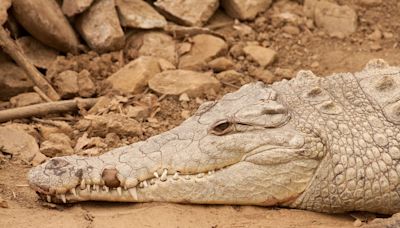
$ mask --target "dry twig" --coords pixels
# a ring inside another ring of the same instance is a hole
[[[60,100],[60,97],[51,85],[47,81],[44,77],[28,59],[24,55],[19,48],[8,34],[6,30],[0,25],[0,45],[3,49],[20,67],[24,69],[28,76],[39,89],[47,96],[53,101]]]
[[[4,122],[15,119],[26,118],[36,116],[42,116],[53,113],[60,113],[74,111],[81,107],[86,109],[91,107],[95,104],[98,99],[96,98],[89,98],[85,99],[77,99],[60,101],[43,103],[22,107],[4,110],[0,111],[0,122]]]

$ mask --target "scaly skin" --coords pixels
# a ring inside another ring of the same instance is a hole
[[[211,204],[245,204],[269,206],[274,205],[325,212],[365,211],[390,214],[400,210],[399,188],[400,160],[399,142],[400,138],[400,68],[390,67],[380,59],[370,62],[362,72],[334,74],[324,78],[317,77],[308,71],[302,71],[292,80],[279,82],[269,86],[258,83],[245,85],[240,90],[226,95],[217,102],[207,102],[200,107],[196,114],[174,129],[141,142],[113,150],[98,157],[83,157],[73,156],[54,158],[43,164],[32,169],[29,173],[29,183],[42,197],[54,202],[70,202],[92,200],[140,202],[158,201]]]

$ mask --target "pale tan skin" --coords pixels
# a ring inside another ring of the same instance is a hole
[[[381,60],[370,61],[364,71],[354,74],[346,73],[320,78],[307,71],[300,71],[296,78],[266,86],[260,83],[246,85],[236,92],[226,95],[217,102],[207,102],[200,107],[196,114],[174,129],[141,142],[113,150],[98,157],[89,158],[74,156],[55,158],[31,170],[28,177],[31,185],[43,198],[53,202],[70,202],[92,200],[140,202],[159,201],[210,204],[277,205],[323,212],[365,211],[390,214],[400,210],[399,186],[400,158],[399,142],[400,138],[400,68],[390,67]]]

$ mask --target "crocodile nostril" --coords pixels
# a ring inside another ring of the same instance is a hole
[[[106,186],[112,188],[116,188],[120,186],[120,182],[117,177],[118,171],[114,168],[110,169],[104,169],[102,173],[102,179],[103,179]]]

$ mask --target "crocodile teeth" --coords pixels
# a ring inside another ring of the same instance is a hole
[[[154,185],[155,183],[155,179],[151,179],[150,181],[150,185]]]
[[[128,190],[128,191],[133,198],[133,199],[137,201],[138,199],[137,192],[136,188],[131,188],[129,189]]]
[[[198,175],[197,173],[197,178],[201,178],[204,177],[204,173],[199,173]]]
[[[105,192],[109,192],[109,187],[105,186],[103,186],[103,188]]]
[[[122,188],[121,187],[117,187],[117,191],[120,197],[121,195],[122,197]]]
[[[84,179],[82,179],[80,185],[80,187],[82,190],[86,188],[86,184]]]
[[[77,192],[76,192],[75,188],[71,188],[70,191],[74,196],[77,196]]]
[[[179,178],[179,174],[177,171],[173,176],[173,178],[172,176],[173,180],[178,180]]]
[[[50,203],[51,203],[51,196],[50,195],[46,195],[47,202]]]
[[[66,198],[65,194],[60,194],[60,197],[63,203],[66,203]]]
[[[145,181],[144,179],[143,184],[144,187],[148,187],[148,184],[146,180]]]
[[[190,180],[190,176],[188,175],[186,175],[185,178],[186,180]]]
[[[93,189],[97,192],[99,192],[99,185],[93,185]]]
[[[153,173],[156,178],[159,178],[159,174],[156,172]]]
[[[167,176],[168,170],[166,169],[165,168],[161,176],[160,180],[162,181],[166,181],[167,180]]]

